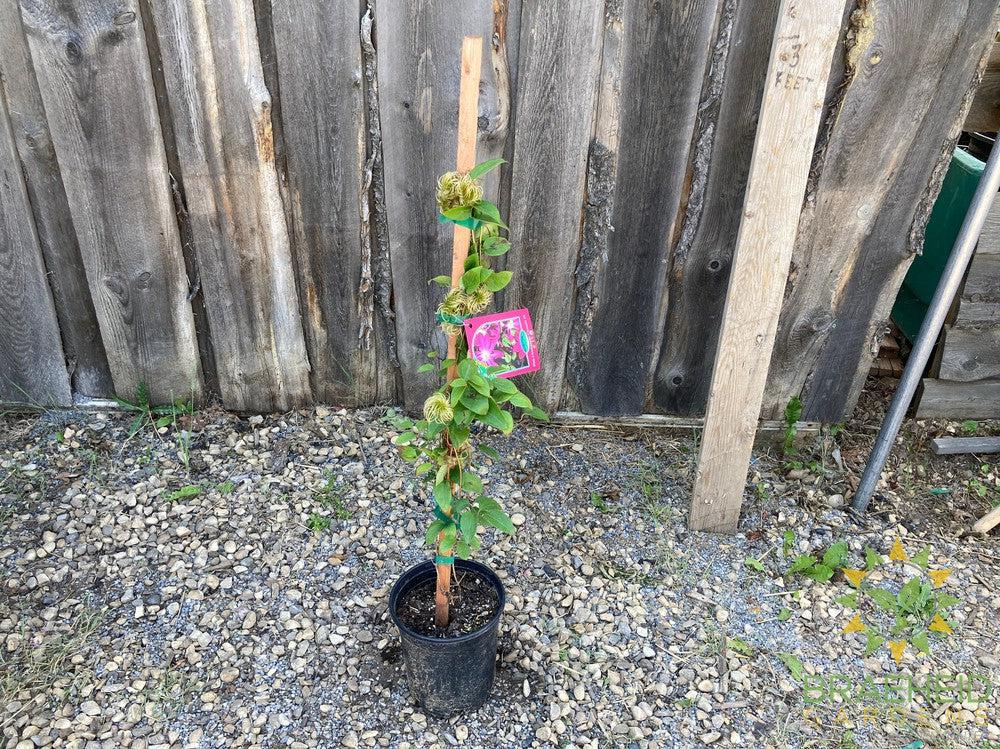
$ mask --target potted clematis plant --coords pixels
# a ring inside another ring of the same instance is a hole
[[[423,418],[397,422],[402,432],[394,439],[403,459],[415,465],[415,475],[428,485],[434,508],[424,539],[434,550],[434,560],[418,564],[400,577],[390,593],[389,614],[400,630],[403,654],[411,690],[419,703],[433,715],[445,715],[479,706],[486,700],[493,681],[497,634],[506,596],[500,579],[489,567],[469,559],[482,546],[481,529],[491,529],[513,535],[515,526],[496,498],[488,496],[477,470],[480,455],[500,460],[498,452],[481,440],[488,427],[509,435],[515,426],[510,406],[536,419],[548,419],[509,378],[501,377],[504,368],[487,353],[480,361],[471,356],[463,334],[463,322],[487,310],[495,293],[509,285],[512,273],[492,270],[490,261],[511,249],[497,206],[485,199],[479,178],[504,162],[498,159],[479,164],[467,173],[449,172],[439,178],[436,197],[442,219],[469,228],[469,252],[456,286],[448,275],[432,279],[447,289],[437,311],[437,321],[449,339],[449,356],[441,360],[433,350],[420,370],[437,374],[439,385],[423,405]]]

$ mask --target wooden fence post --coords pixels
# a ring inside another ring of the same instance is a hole
[[[774,37],[740,227],[735,248],[730,281],[711,384],[689,522],[691,529],[734,532],[738,523],[750,454],[760,409],[813,150],[820,121],[832,57],[843,17],[844,0],[782,0]]]

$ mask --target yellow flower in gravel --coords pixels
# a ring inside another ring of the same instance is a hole
[[[933,580],[935,587],[941,587],[944,583],[951,573],[951,569],[939,569],[935,570],[928,571],[928,576]]]
[[[901,662],[907,643],[906,641],[899,640],[901,641],[889,641],[887,644],[892,654],[893,658],[898,665]]]
[[[425,417],[429,422],[443,424],[450,422],[454,415],[454,411],[447,396],[440,392],[435,392],[425,402],[423,410]]]
[[[944,634],[951,634],[953,630],[940,614],[936,614],[928,628],[932,631],[938,632]]]
[[[852,585],[856,588],[860,587],[862,580],[867,576],[868,572],[864,570],[844,568],[841,570],[845,576]]]
[[[862,632],[866,630],[866,626],[863,622],[859,614],[855,614],[854,616],[844,628],[843,631],[846,634],[857,632]]]
[[[893,545],[889,555],[890,560],[903,562],[907,560],[907,556],[900,539],[897,537]]]

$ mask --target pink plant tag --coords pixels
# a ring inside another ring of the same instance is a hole
[[[466,319],[464,324],[470,357],[478,363],[481,370],[496,377],[509,378],[538,370],[540,362],[529,311],[525,308]]]

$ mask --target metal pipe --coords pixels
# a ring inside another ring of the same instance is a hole
[[[957,238],[925,317],[914,345],[852,502],[852,510],[861,513],[866,510],[909,406],[971,258],[987,215],[995,200],[1000,189],[1000,146],[994,144]]]

